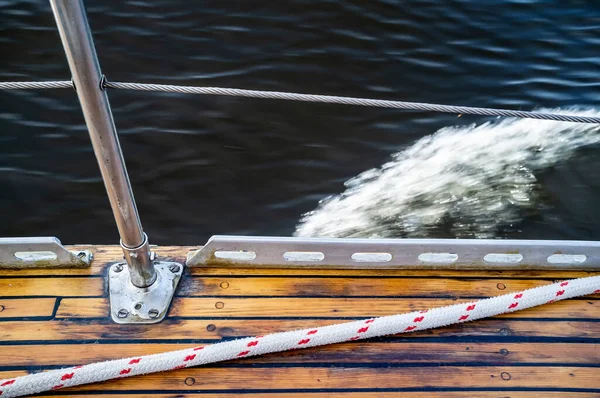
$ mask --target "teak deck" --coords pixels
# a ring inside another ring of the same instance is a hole
[[[428,308],[475,298],[483,298],[546,284],[555,280],[587,276],[592,273],[558,271],[516,272],[442,271],[187,268],[167,319],[156,325],[116,325],[109,318],[106,279],[107,266],[123,256],[117,246],[78,247],[93,251],[95,258],[90,269],[0,270],[0,379],[50,369],[110,359],[154,353],[241,337]],[[207,366],[123,379],[47,393],[42,396],[180,397],[278,397],[286,398],[340,396],[355,398],[404,396],[417,398],[434,397],[600,397],[600,295],[567,301],[484,320],[432,330],[244,359]],[[160,247],[153,249],[160,255],[183,263],[190,247]]]

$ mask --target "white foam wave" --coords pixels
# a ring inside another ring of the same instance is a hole
[[[362,237],[421,237],[434,236],[442,229],[448,234],[458,237],[490,238],[495,236],[499,227],[520,221],[523,210],[536,207],[537,183],[535,173],[568,158],[578,148],[600,142],[600,126],[594,125],[520,119],[506,119],[496,123],[444,128],[432,135],[423,138],[407,149],[394,155],[393,160],[378,169],[369,170],[346,182],[347,190],[341,195],[324,199],[315,211],[305,214],[296,229],[295,236]],[[600,110],[563,109],[556,112],[599,116]]]

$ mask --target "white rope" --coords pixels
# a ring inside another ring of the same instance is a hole
[[[570,122],[600,124],[600,117],[572,115],[555,113],[472,107],[413,102],[374,99],[297,93],[272,91],[265,91],[215,87],[204,87],[135,83],[129,83],[105,81],[103,86],[108,88],[145,91],[154,91],[176,93],[247,97],[269,99],[287,100],[362,106],[392,108],[409,110],[489,116],[515,117]]]
[[[566,281],[487,299],[438,308],[333,325],[247,338],[204,346],[146,356],[127,358],[49,371],[0,381],[0,393],[2,398],[20,396],[113,379],[164,371],[289,350],[306,348],[355,340],[427,329],[465,322],[512,312],[578,296],[600,293],[600,275]]]

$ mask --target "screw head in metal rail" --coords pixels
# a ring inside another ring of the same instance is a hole
[[[118,311],[117,316],[120,318],[124,318],[128,316],[129,315],[129,311],[123,308]]]
[[[176,273],[180,271],[181,267],[178,265],[174,264],[169,267],[169,269],[172,273]]]
[[[159,315],[159,311],[156,309],[150,309],[148,312],[148,316],[151,318],[157,318]]]
[[[117,264],[113,267],[113,271],[118,273],[122,271],[123,271],[123,265],[121,264]]]

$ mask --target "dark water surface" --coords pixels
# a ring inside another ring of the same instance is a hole
[[[600,109],[600,3],[595,1],[474,1],[271,1],[129,1],[87,0],[86,5],[103,71],[110,80],[217,86],[330,94],[522,109],[582,107]],[[108,92],[144,227],[155,244],[201,244],[212,234],[291,235],[303,214],[316,208],[320,199],[343,192],[345,180],[388,161],[391,155],[446,126],[480,124],[490,119],[473,117],[264,100],[117,91]],[[0,92],[0,236],[56,235],[65,243],[117,243],[116,229],[78,103],[72,90]],[[579,146],[573,155],[556,158],[551,165],[535,172],[536,203],[509,229],[497,235],[521,238],[600,239],[600,145]],[[67,80],[70,75],[47,1],[0,0],[0,80]],[[431,236],[453,235],[442,228]]]

